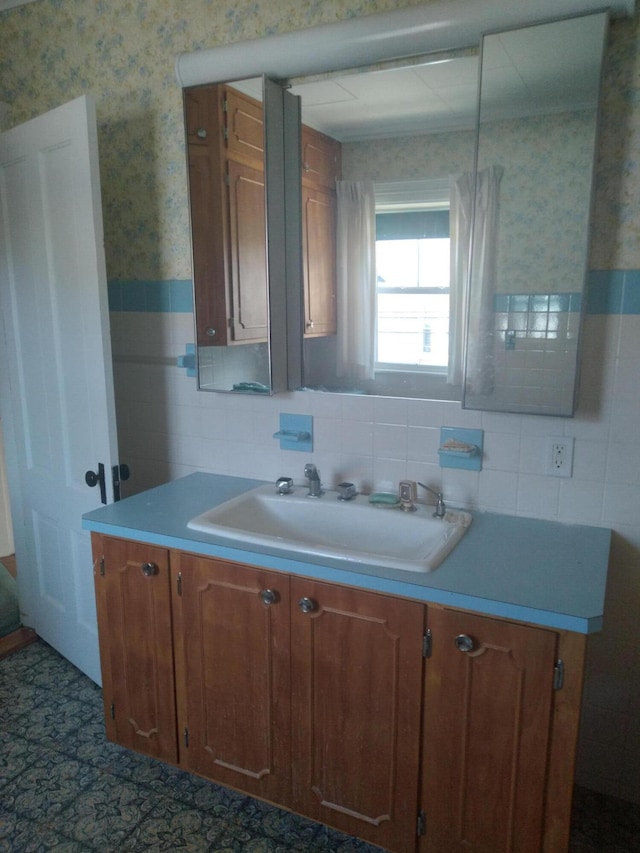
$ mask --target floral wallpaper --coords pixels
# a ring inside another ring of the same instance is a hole
[[[97,103],[107,269],[108,279],[190,279],[191,270],[181,92],[174,73],[174,58],[180,52],[232,42],[411,5],[397,0],[155,0],[39,0],[26,6],[0,13],[0,100],[12,105],[11,124],[17,124],[85,93],[92,93]]]

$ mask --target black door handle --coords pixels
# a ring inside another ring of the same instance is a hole
[[[101,501],[103,505],[107,503],[106,493],[105,472],[103,463],[99,463],[97,472],[90,470],[86,471],[85,476],[85,482],[90,487],[95,487],[99,482]]]

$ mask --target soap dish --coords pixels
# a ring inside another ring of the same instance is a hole
[[[476,445],[460,441],[456,439],[447,439],[438,450],[438,454],[442,455],[469,458],[477,454],[478,448]]]

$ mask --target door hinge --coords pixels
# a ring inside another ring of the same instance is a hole
[[[564,663],[562,659],[558,659],[555,664],[554,668],[553,683],[553,689],[558,690],[562,689],[564,685],[564,678],[565,670]]]
[[[423,836],[426,831],[426,818],[425,811],[421,810],[418,815],[417,820],[416,832],[417,836]]]
[[[104,556],[102,556],[99,561],[99,568],[100,574],[103,578],[105,575],[105,560]]]
[[[189,731],[187,727],[185,727],[183,733],[185,749],[189,747]]]
[[[110,708],[110,715],[112,720],[115,720],[115,704],[116,703],[112,702]]]
[[[431,629],[427,629],[423,636],[423,649],[422,653],[424,658],[430,658],[432,653],[432,636]]]
[[[182,572],[179,572],[177,576],[177,594],[182,597]]]

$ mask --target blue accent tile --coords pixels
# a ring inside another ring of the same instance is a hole
[[[171,304],[170,311],[182,313],[193,313],[193,286],[191,280],[173,280],[170,282]]]
[[[274,438],[280,439],[280,450],[291,450],[303,452],[313,452],[313,417],[309,415],[305,415],[284,413],[280,413],[280,428],[278,432],[274,434]]]
[[[622,301],[624,278],[624,270],[591,270],[587,279],[587,314],[619,314],[622,309]]]
[[[122,297],[122,311],[143,312],[147,311],[146,304],[146,295],[144,282],[136,281],[121,281]]]
[[[108,288],[108,302],[109,310],[114,312],[123,310],[122,305],[122,292],[121,283],[118,281],[109,281],[107,286]]]
[[[509,310],[509,296],[505,294],[496,294],[494,297],[494,313],[507,313]]]
[[[568,312],[570,307],[570,298],[569,294],[555,293],[557,294],[551,294],[549,300],[549,312]]]
[[[622,314],[640,314],[640,270],[627,270],[624,274],[624,284],[622,310]]]
[[[148,281],[144,283],[146,303],[146,310],[150,312],[169,312],[171,308],[170,282],[166,281]]]
[[[582,309],[583,299],[582,293],[570,293],[569,296],[569,311],[573,313],[580,313]]]

